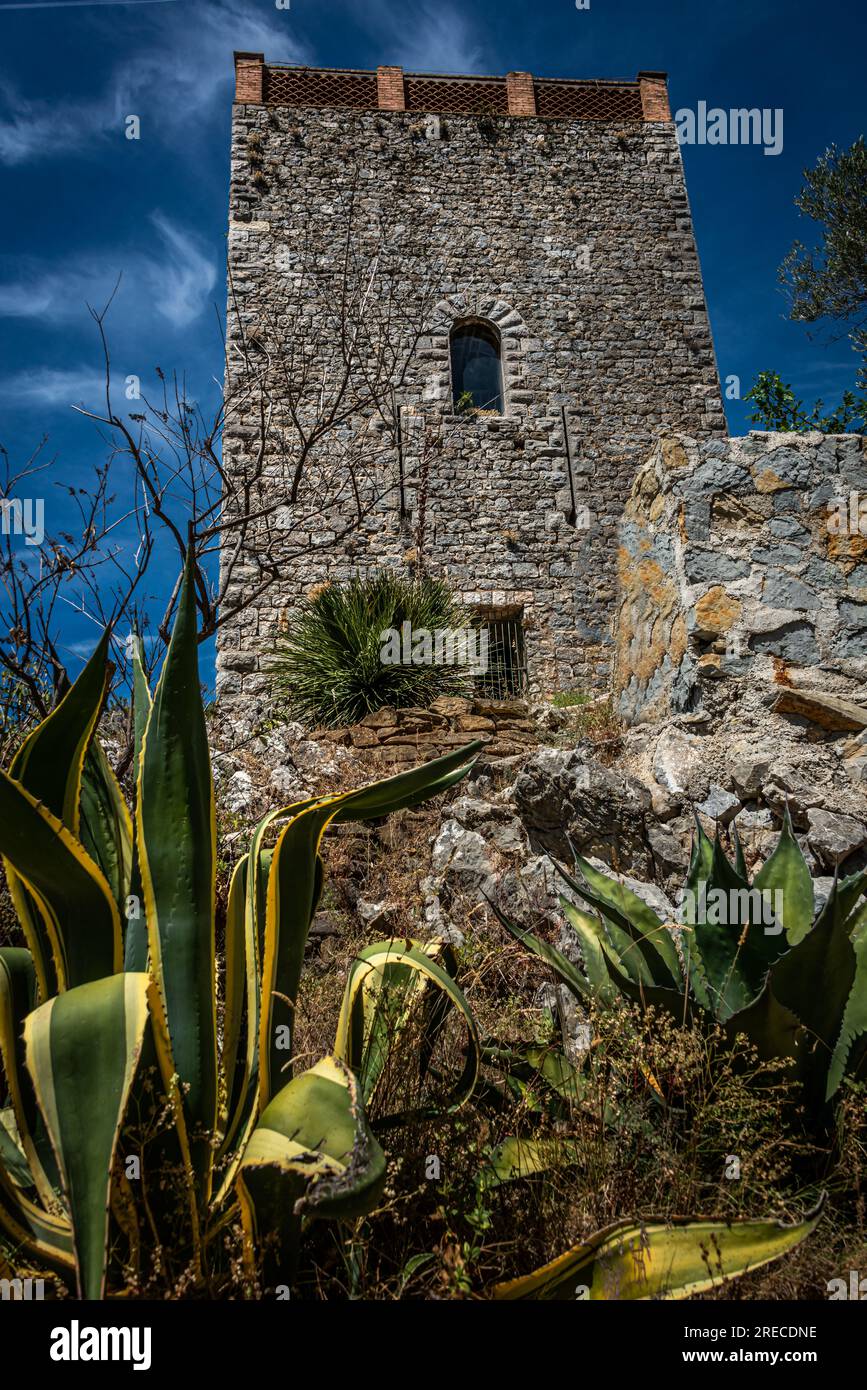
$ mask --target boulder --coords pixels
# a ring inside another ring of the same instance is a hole
[[[328,937],[340,935],[340,919],[337,913],[327,910],[323,910],[316,913],[311,923],[308,934],[309,937],[322,939]]]
[[[644,824],[651,811],[651,794],[644,785],[631,776],[588,760],[577,750],[564,750],[545,747],[534,750],[517,779],[512,792],[514,805],[533,843],[567,862],[571,859],[570,843],[583,855],[597,855],[606,862],[643,873],[651,868]]]
[[[455,696],[439,696],[432,702],[430,708],[433,713],[449,717],[469,714],[473,707],[469,700]]]
[[[834,880],[832,876],[818,876],[813,878],[814,900],[814,916],[818,916],[828,899],[833,885]]]
[[[788,688],[781,691],[772,708],[774,712],[799,716],[830,732],[856,732],[867,728],[867,709],[853,701],[840,696],[818,691]]]
[[[657,741],[653,758],[653,772],[658,783],[670,793],[687,793],[695,797],[700,785],[702,792],[707,789],[707,780],[702,781],[702,770],[705,758],[703,739],[674,726],[664,728]]]
[[[432,874],[442,879],[449,878],[457,881],[461,888],[476,889],[492,881],[493,867],[488,854],[488,845],[485,838],[477,831],[469,830],[454,819],[448,819],[441,826],[432,850],[431,863]]]
[[[367,714],[360,720],[360,724],[366,727],[376,729],[386,728],[396,725],[398,721],[397,709],[386,707]]]
[[[658,825],[651,822],[647,828],[647,838],[652,855],[658,871],[667,877],[673,875],[683,875],[688,867],[689,853],[683,842],[672,833],[667,825]]]
[[[770,773],[779,752],[766,744],[735,743],[731,748],[730,761],[730,780],[732,785],[742,798],[748,799],[757,797],[764,783],[769,779]]]
[[[527,833],[519,818],[514,815],[510,807],[468,796],[458,798],[450,807],[450,811],[455,820],[468,829],[480,831],[486,841],[494,846],[500,853],[508,855],[521,854],[528,855],[529,843]]]
[[[541,923],[554,930],[563,930],[565,918],[558,899],[566,887],[547,854],[540,854],[506,871],[499,880],[493,899],[504,913],[517,922],[533,926],[535,931]],[[578,960],[577,946],[575,942],[575,954],[566,952],[569,959]]]
[[[715,783],[711,783],[707,798],[697,806],[697,810],[711,820],[726,824],[736,816],[742,804],[739,798]]]
[[[254,800],[254,790],[252,778],[246,771],[238,769],[229,777],[222,795],[223,808],[230,814],[240,814],[248,810]]]
[[[657,820],[664,823],[673,819],[679,814],[682,807],[682,798],[672,793],[665,788],[658,785],[650,788],[653,815]]]
[[[289,804],[294,801],[303,799],[308,789],[295,766],[290,764],[275,767],[271,771],[270,777],[271,783],[278,800],[283,804]]]
[[[472,733],[493,732],[497,726],[492,719],[479,715],[460,715],[456,718],[455,727],[456,731]]]
[[[852,781],[858,786],[867,786],[867,746],[854,755],[844,758],[843,763],[843,768]]]
[[[779,757],[767,782],[762,785],[761,796],[765,803],[782,816],[787,804],[794,823],[803,826],[808,824],[808,811],[823,806],[824,796],[814,777],[779,761]]]
[[[386,901],[375,902],[359,897],[356,903],[356,910],[363,924],[373,933],[380,935],[388,935],[393,927],[397,910],[393,904]]]
[[[811,809],[808,814],[808,843],[819,861],[830,867],[842,862],[851,854],[867,845],[867,824],[861,819],[820,809]]]
[[[775,820],[772,811],[767,807],[750,806],[743,809],[737,814],[736,821],[738,832],[770,831],[774,828]]]
[[[742,612],[742,605],[738,599],[729,595],[723,586],[716,585],[703,594],[695,606],[693,631],[695,636],[704,640],[712,640],[728,632],[740,619]]]
[[[380,739],[377,733],[373,730],[369,728],[360,728],[351,730],[350,737],[352,746],[361,749],[375,747],[379,746]]]

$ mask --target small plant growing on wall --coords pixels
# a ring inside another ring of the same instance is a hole
[[[252,184],[260,191],[265,191],[268,187],[268,182],[264,170],[264,154],[262,136],[257,130],[253,130],[248,133],[246,142],[248,162],[250,166]],[[273,172],[275,167],[273,160],[269,165]]]

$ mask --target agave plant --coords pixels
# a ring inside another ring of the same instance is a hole
[[[725,1282],[789,1253],[812,1232],[819,1220],[823,1201],[801,1222],[786,1224],[772,1221],[750,1220],[730,1222],[649,1219],[641,1223],[622,1221],[604,1229],[531,1274],[496,1286],[493,1293],[496,1300],[553,1300],[608,1301],[663,1299],[684,1299],[719,1287]]]
[[[378,817],[436,796],[466,775],[479,745],[474,743],[426,766],[344,795],[313,798],[275,811],[262,821],[232,875],[226,908],[225,954],[216,957],[216,809],[198,674],[192,570],[186,565],[173,634],[153,700],[137,662],[134,683],[137,771],[134,819],[95,733],[109,678],[107,634],[61,704],[26,739],[0,783],[0,850],[27,947],[0,949],[0,1044],[6,1095],[0,1106],[0,1246],[6,1266],[46,1269],[73,1283],[80,1297],[100,1299],[137,1273],[148,1245],[174,1244],[198,1284],[218,1260],[216,1235],[239,1216],[251,1264],[266,1247],[269,1277],[291,1279],[302,1224],[313,1217],[352,1218],[370,1209],[382,1191],[386,1160],[364,1112],[410,1012],[427,1012],[425,1067],[448,1010],[457,1007],[468,1025],[467,1067],[443,1105],[460,1105],[472,1091],[480,1052],[470,1012],[447,968],[455,962],[445,947],[403,941],[376,943],[354,965],[332,1055],[293,1077],[295,1015],[305,943],[322,888],[321,838],[332,823]],[[163,1108],[171,1117],[148,1151],[154,1171],[142,1171],[126,1148],[132,1115],[147,1125]],[[162,1174],[174,1162],[181,1174],[182,1230],[170,1212]]]
[[[192,574],[186,566],[173,635],[153,699],[137,662],[134,669],[136,810],[133,818],[95,732],[109,679],[107,635],[59,706],[29,735],[0,781],[0,849],[27,948],[0,948],[0,1277],[50,1272],[90,1300],[138,1288],[149,1258],[180,1271],[193,1294],[221,1271],[221,1233],[240,1220],[247,1262],[263,1271],[268,1286],[292,1281],[305,1226],[314,1219],[354,1220],[375,1208],[385,1183],[386,1157],[374,1130],[458,1108],[474,1094],[481,1064],[504,1051],[480,1042],[470,1009],[456,981],[456,955],[446,943],[391,940],[364,947],[350,968],[332,1052],[298,1075],[293,1074],[295,1024],[305,942],[323,885],[322,837],[332,823],[378,817],[444,792],[467,773],[479,744],[359,791],[302,801],[265,816],[233,871],[225,906],[225,951],[216,953],[216,845],[213,785],[198,678]],[[720,1221],[602,1232],[551,1267],[494,1293],[503,1297],[550,1297],[579,1280],[597,1297],[646,1297],[647,1280],[620,1278],[614,1295],[602,1274],[612,1258],[652,1251],[653,1291],[679,1297],[699,1287],[709,1244],[719,1255],[710,1280],[735,1276],[792,1247],[812,1229],[813,1217],[793,1228],[750,1222],[740,1232]],[[478,1179],[482,1186],[520,1180],[551,1164],[552,1152],[517,1139],[500,1146]],[[544,1078],[568,1098],[578,1070],[554,1063],[544,1049],[524,1049],[511,1071]],[[463,1066],[452,1075],[433,1063],[440,1034],[456,1013],[467,1035]],[[396,1068],[419,1103],[387,1113]]]
[[[724,1026],[729,1036],[746,1035],[762,1059],[787,1058],[816,1115],[837,1095],[845,1074],[858,1074],[867,1053],[867,870],[834,881],[830,895],[814,921],[814,885],[786,812],[777,847],[751,880],[734,828],[734,863],[725,854],[718,832],[713,843],[698,823],[683,898],[686,910],[680,923],[665,923],[637,894],[575,854],[576,877],[557,867],[566,884],[591,910],[585,911],[563,896],[560,903],[580,942],[583,972],[552,946],[512,922],[491,905],[508,931],[548,964],[577,1000],[611,1002],[620,994],[645,1007],[661,1008],[683,1021],[693,1018]]]

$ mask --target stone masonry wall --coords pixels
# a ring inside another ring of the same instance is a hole
[[[485,743],[485,757],[500,759],[518,756],[539,741],[539,731],[524,702],[472,700],[453,696],[440,696],[428,708],[381,709],[365,716],[358,725],[341,729],[320,731],[317,736],[324,742],[376,753],[382,762],[408,767],[451,752],[477,739]]]
[[[619,573],[620,600],[616,624],[615,692],[619,709],[628,722],[662,719],[700,707],[703,684],[727,676],[779,687],[776,708],[808,713],[831,729],[861,728],[859,720],[847,720],[847,697],[863,699],[867,689],[867,512],[859,500],[867,495],[867,440],[858,435],[752,433],[740,439],[698,442],[685,436],[662,439],[634,481],[620,528]],[[811,692],[820,670],[822,692]]]
[[[366,112],[249,105],[234,105],[229,239],[231,276],[227,384],[238,374],[238,329],[252,327],[265,312],[278,323],[304,248],[313,247],[322,264],[337,264],[342,251],[334,237],[335,201],[353,183],[364,223],[385,217],[396,237],[457,251],[457,270],[443,280],[399,395],[406,417],[407,516],[402,520],[394,487],[350,544],[334,545],[286,570],[279,583],[221,632],[217,687],[223,699],[262,702],[268,693],[268,653],[301,594],[312,585],[384,564],[420,563],[447,577],[468,605],[524,612],[530,694],[607,685],[611,675],[611,627],[616,585],[617,523],[636,470],[661,432],[680,429],[702,439],[724,434],[724,420],[680,154],[670,119],[626,123],[507,117],[422,117],[401,111]],[[505,405],[503,416],[453,414],[448,339],[454,319],[490,318],[502,335]],[[223,448],[227,470],[243,468],[259,447],[257,402],[252,400],[227,420]],[[404,287],[408,305],[418,301],[432,263],[408,253]],[[288,490],[287,461],[265,450],[266,487],[271,498]],[[316,288],[310,285],[305,330],[309,351],[318,352]],[[561,408],[565,407],[571,446],[577,523],[573,525]],[[383,445],[377,483],[396,478],[397,455]],[[438,436],[426,477],[414,469],[420,443]],[[323,518],[323,530],[332,533],[352,514],[349,495],[344,514]],[[267,177],[257,179],[249,158],[251,132]],[[233,594],[255,583],[250,569],[238,567]]]

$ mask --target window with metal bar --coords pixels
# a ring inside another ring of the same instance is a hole
[[[477,616],[476,621],[481,636],[480,649],[486,653],[485,669],[476,676],[475,687],[477,696],[493,700],[523,698],[527,690],[527,677],[524,628],[521,614],[506,616]]]

